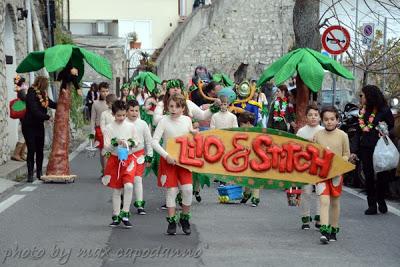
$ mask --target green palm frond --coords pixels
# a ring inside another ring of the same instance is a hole
[[[81,80],[84,73],[84,61],[86,61],[94,70],[108,79],[112,79],[112,70],[111,65],[107,59],[90,51],[75,45],[67,44],[61,44],[49,48],[43,51],[37,51],[29,53],[27,57],[17,66],[17,73],[21,73],[35,71],[39,70],[44,67],[50,72],[58,71],[64,68],[69,64],[78,69],[79,76],[77,81]]]
[[[336,61],[328,57],[323,55],[319,52],[308,48],[299,48],[281,57],[267,68],[262,74],[256,86],[261,86],[274,77],[275,84],[278,85],[282,84],[297,72],[300,77],[310,90],[317,92],[321,89],[324,76],[324,70],[327,70],[346,79],[354,79],[352,73]]]

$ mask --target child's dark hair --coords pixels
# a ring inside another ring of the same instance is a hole
[[[305,114],[306,116],[310,110],[314,110],[318,112],[319,114],[319,107],[318,109],[317,105],[313,104],[311,104],[307,106]]]
[[[255,119],[255,115],[252,113],[248,111],[243,111],[245,112],[240,113],[238,119],[239,126],[241,125],[239,124],[244,124],[249,123],[253,125],[254,125]]]
[[[331,106],[327,106],[323,108],[322,109],[322,110],[320,114],[321,118],[323,118],[323,117],[326,112],[330,112],[335,113],[336,120],[337,119],[339,119],[339,113],[337,109],[335,108],[337,107]]]
[[[112,113],[115,114],[119,111],[124,110],[122,111],[126,111],[127,107],[126,103],[124,101],[120,100],[116,100],[112,105]]]
[[[106,82],[101,82],[98,86],[98,90],[102,90],[100,89],[105,88],[109,89],[109,84]]]
[[[131,107],[135,107],[140,105],[139,104],[137,100],[133,99],[132,99],[128,101],[127,102],[126,106],[127,110]]]

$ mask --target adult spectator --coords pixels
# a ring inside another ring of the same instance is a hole
[[[36,155],[36,171],[37,177],[39,180],[42,174],[44,140],[45,140],[44,121],[48,120],[52,117],[46,113],[48,108],[56,109],[56,103],[49,99],[47,91],[48,89],[48,78],[41,76],[37,76],[32,86],[28,90],[25,100],[26,104],[26,112],[25,117],[21,120],[22,124],[22,132],[24,136],[27,147],[28,155],[27,154],[28,182],[33,182],[33,175],[35,155]]]
[[[90,87],[90,89],[88,93],[87,92],[86,101],[86,105],[88,109],[88,118],[86,119],[90,120],[91,116],[92,104],[93,106],[94,101],[98,99],[99,95],[98,91],[98,87],[96,83],[92,83]]]
[[[385,200],[385,193],[390,175],[390,171],[380,172],[376,174],[376,180],[373,165],[373,157],[374,149],[379,139],[379,132],[374,128],[381,122],[386,122],[388,126],[389,132],[394,126],[394,117],[383,95],[378,87],[373,85],[368,85],[363,87],[360,93],[360,99],[361,109],[359,117],[359,126],[353,141],[351,144],[351,150],[352,154],[350,158],[353,160],[358,156],[362,163],[362,167],[366,180],[366,184],[368,208],[365,212],[365,215],[372,215],[377,214],[377,203],[380,213],[387,213],[387,206]]]

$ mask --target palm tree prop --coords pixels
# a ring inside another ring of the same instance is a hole
[[[64,72],[75,67],[78,71],[78,77],[74,80],[79,82],[84,74],[84,61],[86,61],[94,70],[108,79],[112,79],[112,71],[111,66],[108,60],[92,52],[74,45],[68,44],[52,46],[44,51],[36,51],[29,54],[19,65],[16,71],[20,73],[35,71],[39,70],[44,67],[49,72],[61,71]],[[55,117],[53,131],[53,142],[46,173],[42,178],[45,181],[72,181],[76,176],[70,174],[68,154],[69,153],[70,131],[69,122],[71,102],[71,80],[63,79],[59,95]]]
[[[319,52],[309,48],[299,48],[283,56],[269,66],[262,74],[257,83],[257,86],[261,86],[271,79],[273,78],[276,85],[282,84],[297,72],[296,83],[297,92],[296,107],[297,129],[305,125],[305,112],[309,99],[309,90],[317,92],[321,89],[324,76],[324,70],[327,70],[346,79],[354,79],[352,73],[336,61],[324,55]]]
[[[133,81],[138,83],[140,86],[141,87],[145,86],[149,92],[153,92],[156,87],[156,84],[161,84],[161,80],[158,76],[151,72],[140,72],[137,76],[133,78]]]

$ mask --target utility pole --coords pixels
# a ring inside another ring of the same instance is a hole
[[[383,75],[381,88],[383,94],[384,93],[386,88],[386,78],[387,74],[386,65],[387,55],[385,54],[387,50],[387,19],[385,16],[384,23],[384,37],[383,35],[384,41],[384,47],[383,54],[384,52],[383,63]]]
[[[30,0],[25,0],[25,8],[28,10],[26,26],[27,26],[27,35],[28,53],[34,52],[33,51],[33,44],[32,25],[32,18],[31,5]],[[35,73],[31,72],[29,74],[29,82],[31,85],[34,81],[34,74]]]
[[[53,44],[51,28],[52,28],[51,24],[50,11],[50,5],[49,0],[46,0],[47,19],[48,33],[48,38],[50,42],[49,41],[50,45],[48,46],[52,46]]]
[[[353,73],[354,79],[352,83],[353,88],[353,92],[356,92],[357,88],[356,87],[356,79],[357,81],[356,74],[356,67],[357,55],[358,37],[357,31],[358,29],[358,16],[359,0],[356,0],[356,8],[355,27],[355,32],[354,30],[355,38],[354,36],[355,40],[353,55]]]

